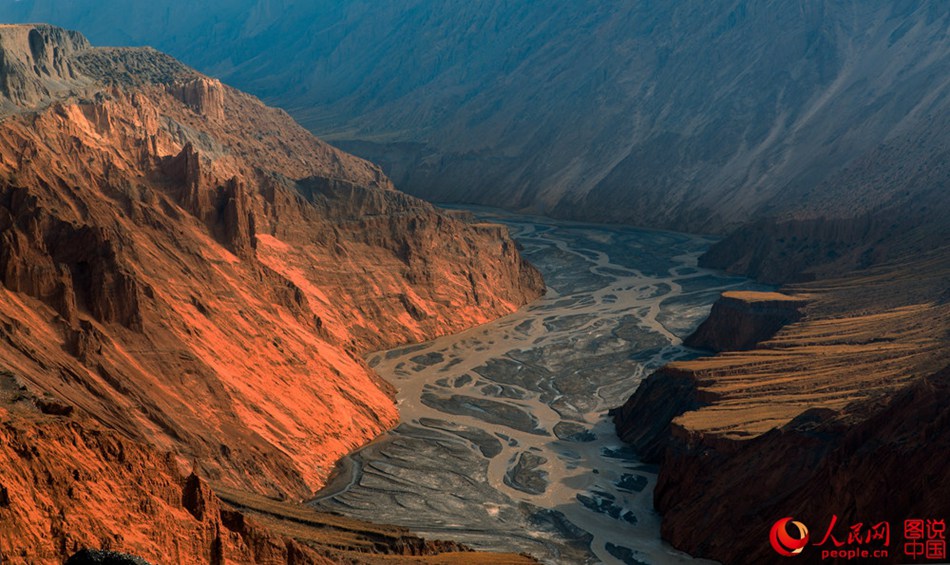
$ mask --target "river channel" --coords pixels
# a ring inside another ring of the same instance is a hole
[[[530,553],[545,563],[700,563],[662,542],[652,500],[657,468],[642,464],[616,436],[606,410],[622,404],[646,376],[667,362],[700,355],[680,343],[704,318],[722,290],[764,288],[745,279],[697,267],[697,259],[714,240],[699,236],[622,227],[574,223],[477,210],[478,219],[506,224],[528,260],[540,269],[548,286],[546,295],[512,315],[456,335],[368,356],[367,361],[381,376],[397,387],[401,425],[340,463],[337,479],[310,504],[321,510],[407,527],[425,537],[457,540],[479,549]]]

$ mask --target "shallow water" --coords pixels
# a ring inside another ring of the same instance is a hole
[[[703,319],[722,290],[760,288],[745,279],[697,268],[696,261],[712,240],[692,235],[563,222],[477,210],[479,218],[507,224],[526,257],[540,269],[548,285],[547,295],[513,315],[457,335],[369,356],[368,363],[397,388],[402,425],[341,463],[338,479],[312,503],[318,509],[407,527],[426,537],[458,540],[480,549],[527,552],[549,563],[698,563],[660,541],[659,518],[651,506],[656,469],[642,464],[619,440],[605,412],[623,403],[646,375],[668,361],[697,355],[679,343]]]

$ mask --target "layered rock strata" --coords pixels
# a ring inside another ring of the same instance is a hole
[[[211,518],[185,519],[179,478],[194,474],[216,485],[298,500],[322,486],[337,458],[367,442],[398,421],[390,389],[360,359],[364,352],[457,331],[511,312],[543,291],[540,275],[522,259],[504,229],[470,224],[396,190],[376,166],[333,148],[310,135],[286,115],[150,49],[93,48],[80,35],[48,26],[1,26],[0,35],[4,91],[0,124],[0,368],[45,415],[22,414],[3,440],[11,464],[0,466],[0,480],[12,494],[0,511],[25,524],[0,536],[0,556],[11,559],[60,559],[81,546],[127,551],[155,559],[180,552],[180,562],[199,562],[240,534]],[[289,547],[279,541],[275,560],[289,559]],[[95,487],[83,477],[113,477]],[[46,417],[68,419],[44,424]]]

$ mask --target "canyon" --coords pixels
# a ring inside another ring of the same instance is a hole
[[[0,554],[5,562],[58,562],[83,548],[129,552],[152,562],[334,562],[349,552],[413,554],[467,551],[462,546],[427,542],[398,529],[342,521],[311,512],[265,528],[324,484],[335,461],[397,423],[393,392],[361,359],[362,353],[459,331],[509,313],[544,291],[539,273],[522,259],[504,227],[474,222],[399,192],[377,167],[315,139],[287,115],[151,49],[95,48],[80,34],[45,25],[0,25],[3,118],[0,122],[0,317],[3,405]],[[311,523],[312,544],[280,532]],[[289,508],[262,510],[254,495],[288,502]],[[232,493],[226,503],[214,491]]]
[[[840,525],[887,520],[895,527],[893,562],[900,560],[897,529],[906,517],[950,517],[947,392],[950,258],[950,10],[940,3],[842,1],[557,3],[210,0],[206,3],[24,0],[0,5],[4,21],[50,21],[86,31],[97,43],[143,47],[94,49],[80,34],[42,25],[0,26],[0,229],[0,317],[5,464],[0,470],[0,518],[24,524],[0,535],[0,555],[27,539],[38,548],[24,559],[57,559],[86,546],[132,552],[157,561],[181,535],[194,542],[173,548],[180,561],[398,559],[444,562],[670,562],[699,557],[734,563],[773,561],[767,530],[780,518],[793,515],[818,536],[833,514]],[[437,208],[417,198],[535,213]],[[287,111],[273,109],[210,76],[232,83]],[[148,469],[143,491],[124,469]],[[705,236],[588,223],[607,221]],[[818,562],[818,550],[809,546],[799,561]],[[143,45],[155,45],[207,74]]]
[[[549,287],[544,297],[508,316],[458,334],[370,355],[367,362],[396,387],[401,425],[342,462],[333,486],[319,493],[313,507],[363,519],[375,517],[405,526],[426,537],[455,539],[475,548],[528,553],[547,563],[702,563],[661,542],[652,497],[658,475],[619,439],[606,412],[653,371],[674,359],[690,359],[697,354],[680,343],[725,288],[737,292],[764,288],[748,279],[696,267],[697,258],[711,241],[701,236],[519,216],[492,210],[474,210],[478,217],[507,224],[528,259],[540,269]]]

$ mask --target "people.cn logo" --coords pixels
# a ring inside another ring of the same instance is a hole
[[[770,533],[770,541],[774,550],[781,555],[786,556],[794,556],[800,554],[809,541],[808,528],[800,522],[793,520],[790,516],[777,521],[772,527]],[[793,526],[794,535],[789,533],[789,523]]]

